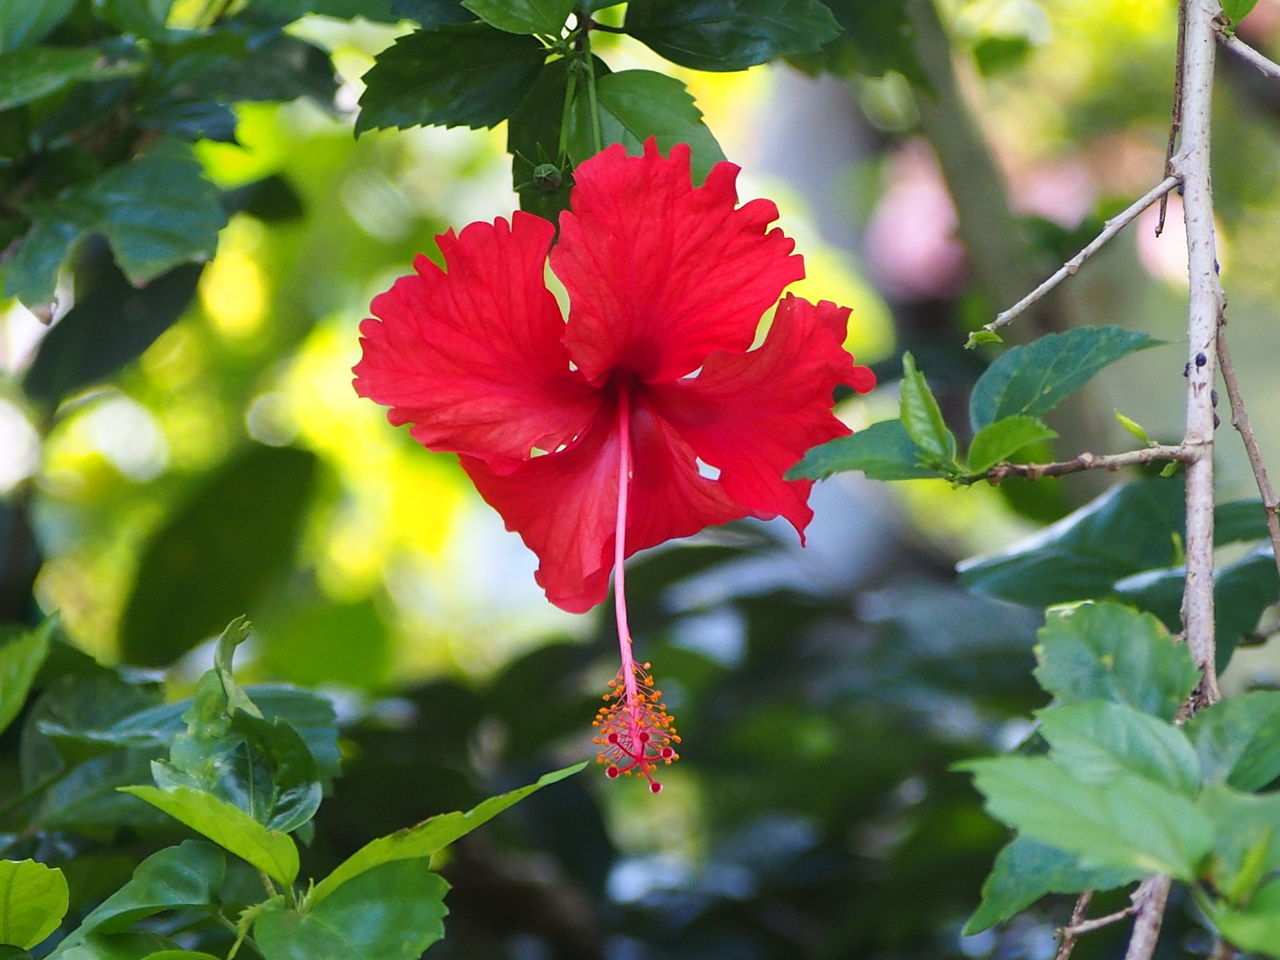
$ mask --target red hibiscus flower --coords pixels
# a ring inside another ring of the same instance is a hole
[[[737,518],[784,516],[802,534],[813,513],[806,504],[812,481],[784,481],[783,474],[812,446],[849,432],[831,413],[832,391],[841,382],[865,393],[875,378],[842,348],[849,309],[779,295],[804,272],[791,240],[769,226],[778,216],[774,203],[758,199],[737,207],[736,165],[718,163],[700,188],[691,186],[688,146],[678,145],[664,158],[651,138],[642,157],[630,157],[617,144],[577,167],[570,211],[561,214],[559,243],[552,223],[524,212],[438,236],[445,271],[420,254],[410,275],[371,302],[375,317],[361,323],[363,358],[354,370],[356,392],[389,407],[388,418],[431,450],[455,452],[479,491],[540,559],[536,578],[553,604],[580,613],[604,600],[613,571],[622,667],[596,723],[608,774],[639,773],[657,790],[653,768],[675,758],[676,734],[647,670],[631,656],[622,561],[636,551]],[[567,322],[544,280],[548,256],[571,301]],[[760,319],[776,303],[774,321],[761,347],[751,350]]]

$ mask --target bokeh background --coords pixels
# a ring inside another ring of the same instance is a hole
[[[366,306],[446,229],[515,210],[504,131],[422,129],[351,135],[362,73],[404,27],[309,17],[290,30],[326,47],[344,81],[333,111],[307,101],[238,107],[238,144],[201,143],[198,154],[219,187],[266,190],[225,228],[192,307],[124,372],[50,408],[29,375],[44,339],[59,335],[15,302],[0,305],[0,488],[4,501],[3,607],[9,620],[58,611],[65,634],[96,659],[162,668],[175,697],[210,663],[209,645],[190,646],[244,611],[256,627],[240,675],[317,686],[335,699],[344,728],[345,774],[322,810],[312,855],[319,865],[378,835],[592,754],[590,718],[616,663],[609,608],[573,617],[548,605],[532,580],[535,559],[472,490],[452,456],[426,452],[349,386]],[[444,960],[1048,957],[1069,903],[1050,901],[1001,932],[959,935],[1003,835],[952,762],[1018,742],[1042,697],[1029,677],[1038,613],[963,593],[953,582],[958,559],[1006,547],[1090,498],[1109,477],[951,489],[939,481],[877,484],[847,475],[817,485],[807,550],[784,525],[743,522],[643,554],[628,569],[637,650],[651,662],[685,740],[660,797],[590,771],[537,795],[452,852],[449,937],[430,954]],[[728,156],[743,167],[740,194],[776,199],[809,271],[796,292],[853,306],[848,347],[881,375],[881,388],[838,408],[853,428],[895,415],[901,352],[910,349],[933,382],[954,429],[965,430],[964,401],[988,357],[962,349],[966,333],[1025,292],[1162,176],[1174,69],[1175,3],[1116,0],[948,0],[940,25],[916,13],[909,23],[935,93],[918,94],[899,73],[841,79],[780,65],[723,75],[676,69],[624,38],[603,38],[598,50],[615,70],[637,65],[675,73],[687,84]],[[1181,435],[1185,257],[1176,196],[1159,239],[1151,210],[1032,319],[1024,334],[1088,323],[1140,328],[1175,344],[1124,359],[1058,421],[1064,455],[1129,448],[1117,409],[1161,440]],[[1280,90],[1224,54],[1216,96],[1215,187],[1234,350],[1266,451],[1280,451],[1274,335],[1280,305]],[[1280,54],[1280,1],[1262,0],[1240,30],[1252,45]],[[1174,909],[1164,957],[1208,950],[1182,906]],[[1220,459],[1225,498],[1249,494],[1246,462],[1226,434]],[[1274,669],[1264,648],[1232,668],[1255,682]],[[1111,956],[1119,931],[1082,941],[1076,957]]]

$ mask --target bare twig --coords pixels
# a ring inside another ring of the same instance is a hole
[[[1265,56],[1241,40],[1233,34],[1227,33],[1220,25],[1215,23],[1218,39],[1224,47],[1255,68],[1265,75],[1274,79],[1280,79],[1280,65]]]
[[[1187,0],[1179,0],[1178,31],[1176,49],[1174,86],[1172,112],[1165,159],[1165,176],[1172,176],[1174,172],[1172,163],[1176,144],[1181,127],[1182,83],[1185,42],[1185,28],[1186,24],[1185,9]],[[1157,237],[1161,236],[1166,221],[1168,194],[1160,198],[1157,223],[1154,232]]]
[[[1159,461],[1175,461],[1191,463],[1201,455],[1196,448],[1185,443],[1177,445],[1155,445],[1119,454],[1097,455],[1085,452],[1070,460],[1042,464],[1030,463],[999,463],[984,473],[966,481],[970,483],[985,479],[995,486],[1008,476],[1019,476],[1032,481],[1047,476],[1061,476],[1088,470],[1101,469],[1114,471],[1124,467],[1148,464]]]
[[[1225,335],[1225,328],[1220,324],[1217,335],[1217,344],[1221,374],[1230,403],[1232,424],[1241,435],[1262,501],[1278,574],[1280,571],[1280,499],[1271,483],[1241,395],[1238,380]]]
[[[1061,942],[1053,960],[1069,960],[1078,936],[1081,932],[1079,928],[1081,924],[1086,922],[1085,915],[1093,895],[1093,891],[1089,890],[1080,893],[1074,905],[1069,924],[1058,931]]]
[[[1226,940],[1219,938],[1215,944],[1210,960],[1234,960],[1238,955],[1238,951]]]
[[[1166,876],[1152,876],[1143,881],[1131,897],[1136,919],[1124,960],[1149,960],[1153,956],[1163,919],[1165,907],[1171,884],[1170,878]]]
[[[1073,276],[1085,262],[1152,204],[1178,186],[1180,178],[1171,175],[1123,211],[1107,221],[1099,235],[1050,277],[1011,307],[1002,312],[982,329],[993,332],[1008,324],[1051,291],[1069,276]]]

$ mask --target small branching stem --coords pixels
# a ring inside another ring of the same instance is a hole
[[[1220,22],[1214,21],[1218,39],[1226,49],[1270,78],[1280,80],[1280,65],[1271,60],[1241,40],[1235,35],[1226,31]]]
[[[1019,476],[1032,481],[1043,477],[1056,477],[1096,469],[1115,471],[1124,467],[1144,465],[1159,461],[1176,461],[1189,464],[1201,456],[1196,446],[1184,443],[1177,445],[1155,445],[1124,453],[1101,455],[1085,452],[1070,460],[1039,464],[1035,463],[999,463],[984,473],[965,482],[970,482],[985,479],[995,486],[1008,476]]]
[[[1053,960],[1069,960],[1080,932],[1080,925],[1087,922],[1085,918],[1088,908],[1093,896],[1093,890],[1088,890],[1079,894],[1073,907],[1070,922],[1056,933],[1061,942]]]
[[[1124,960],[1150,960],[1154,953],[1162,924],[1166,904],[1171,885],[1170,877],[1160,875],[1147,878],[1141,883],[1132,896],[1132,911],[1136,918]]]

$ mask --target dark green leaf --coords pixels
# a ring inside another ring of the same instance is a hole
[[[170,97],[152,104],[139,112],[136,118],[139,125],[147,129],[186,140],[198,140],[203,139],[231,143],[235,142],[236,116],[229,105],[214,100],[175,98]]]
[[[116,960],[134,960],[171,947],[171,943],[158,935],[147,932],[132,932],[116,934],[93,934],[64,950],[60,948],[51,955],[51,960]]]
[[[1036,418],[1025,416],[1014,416],[1003,418],[982,428],[973,438],[968,455],[968,468],[971,473],[980,474],[996,464],[1006,460],[1027,444],[1054,438],[1058,434]]]
[[[1272,956],[1280,939],[1280,879],[1275,879],[1263,886],[1244,909],[1234,910],[1224,906],[1215,906],[1208,911],[1211,920],[1231,945],[1243,950],[1253,951]]]
[[[31,860],[18,861],[0,860],[0,943],[28,950],[40,943],[56,929],[67,911],[69,903],[68,885],[62,871]]]
[[[1078,893],[1087,890],[1109,890],[1142,878],[1143,871],[1126,868],[1082,868],[1074,855],[1020,835],[1004,847],[997,856],[990,875],[983,884],[981,904],[966,924],[963,933],[968,936],[981,932],[1012,917],[1047,894]]]
[[[1149,569],[1171,566],[1175,561],[1173,533],[1181,534],[1183,523],[1183,484],[1178,480],[1151,478],[1113,488],[1089,504],[1045,530],[1003,552],[969,560],[959,565],[961,584],[976,592],[1036,607],[1109,596],[1116,581]]]
[[[0,54],[0,111],[11,109],[57,91],[73,83],[87,81],[103,81],[137,73],[141,65],[130,62],[111,62],[98,50],[89,48],[33,47]]]
[[[1223,0],[1222,5],[1223,14],[1232,22],[1237,23],[1245,17],[1253,9],[1258,0]]]
[[[252,935],[266,960],[417,960],[425,949],[444,936],[443,918],[449,912],[442,902],[450,887],[444,879],[430,870],[429,860],[421,858],[380,864],[348,880],[320,903],[313,898],[306,913],[278,908],[265,911],[255,922]]]
[[[869,479],[888,481],[945,476],[941,472],[922,466],[920,449],[907,433],[900,420],[889,420],[874,424],[847,437],[841,437],[811,449],[800,462],[787,473],[787,479],[822,479],[837,473],[861,469]]]
[[[1217,504],[1214,511],[1214,537],[1216,545],[1264,539],[1269,536],[1265,510],[1261,501],[1254,499]]]
[[[296,220],[304,214],[302,199],[289,180],[282,175],[274,174],[222,193],[222,204],[229,213],[242,212],[259,220],[269,223]]]
[[[462,5],[491,25],[503,31],[518,34],[538,34],[559,37],[573,8],[574,0],[463,0]]]
[[[1251,691],[1222,700],[1200,711],[1187,723],[1186,730],[1198,752],[1206,782],[1225,783],[1238,790],[1253,791],[1265,787],[1280,775],[1280,691]]]
[[[418,31],[398,39],[393,46],[383,51],[363,78],[367,88],[359,101],[361,109],[356,124],[356,134],[379,128],[405,128],[422,125],[490,127],[512,115],[536,80],[547,53],[533,37],[510,34],[483,24],[465,24]]]
[[[906,9],[906,0],[824,0],[843,32],[816,53],[789,57],[791,63],[812,75],[825,71],[841,76],[857,74],[879,76],[895,70],[926,91],[930,88],[916,54],[912,23]]]
[[[162,42],[169,38],[169,32],[166,28],[167,15],[175,0],[95,0],[94,11],[96,16],[112,24],[122,33]]]
[[[692,150],[691,167],[694,183],[701,183],[714,164],[724,159],[724,155],[683,84],[675,78],[647,70],[628,70],[597,78],[597,92],[603,144],[622,143],[630,154],[640,154],[647,138],[654,137],[660,150],[668,153],[676,143],[688,143]],[[575,163],[580,163],[596,153],[590,121],[588,97],[576,96],[567,150]]]
[[[562,58],[550,62],[543,67],[529,94],[509,121],[507,148],[513,157],[512,166],[513,185],[520,197],[522,209],[556,222],[559,213],[568,208],[573,179],[571,161],[560,153],[561,125],[570,67],[569,60]],[[558,172],[558,177],[535,177],[535,170],[548,164]],[[595,68],[598,77],[606,76],[608,69],[597,57]],[[582,93],[581,81],[575,80],[575,93]]]
[[[255,12],[262,12],[288,23],[309,14],[316,14],[343,19],[350,19],[358,16],[377,22],[393,22],[400,17],[391,8],[408,0],[252,0]],[[421,4],[430,3],[430,0],[415,0]]]
[[[785,55],[814,51],[837,36],[841,29],[829,9],[817,0],[633,0],[629,3],[624,26],[627,32],[670,61],[696,69],[716,71],[740,70]]]
[[[16,50],[39,42],[70,15],[78,0],[25,0],[21,2],[0,4],[0,53]]]
[[[911,353],[904,353],[903,358],[903,379],[901,385],[900,410],[901,421],[907,433],[921,451],[921,462],[926,466],[946,471],[954,464],[956,451],[955,437],[946,426],[937,402],[932,393],[923,374],[918,371]]]
[[[391,0],[392,11],[399,17],[415,20],[425,28],[470,22],[476,18],[461,5],[461,0]]]
[[[255,445],[214,473],[155,535],[144,551],[135,588],[123,615],[120,640],[122,656],[131,663],[166,664],[217,630],[235,613],[252,608],[257,597],[289,563],[308,503],[316,456],[306,451]]]
[[[1050,745],[1052,757],[1082,782],[1105,783],[1118,774],[1126,773],[1142,777],[1193,798],[1201,786],[1200,762],[1186,735],[1171,724],[1123,703],[1096,700],[1056,707],[1040,712],[1040,733]]]
[[[49,654],[50,642],[55,620],[49,618],[38,628],[23,633],[0,646],[0,732],[4,731],[20,712],[40,668]]]
[[[1034,839],[1077,855],[1085,867],[1109,867],[1151,874],[1163,873],[1188,882],[1196,877],[1199,863],[1213,846],[1212,824],[1189,799],[1141,777],[1119,772],[1103,783],[1083,783],[1060,764],[1046,757],[999,757],[965,762],[958,767],[973,773],[976,787],[987,797],[986,809],[995,817]]]
[[[1177,642],[1155,617],[1114,603],[1105,602],[1080,606],[1067,614],[1052,612],[1038,634],[1036,680],[1063,705],[1099,700],[1127,705],[1170,722],[1201,676],[1186,646]]]
[[[97,221],[98,211],[77,197],[68,197],[61,201],[33,209],[33,225],[23,238],[6,267],[4,278],[4,295],[16,297],[31,308],[53,301],[58,273],[76,242]]]
[[[1146,334],[1117,327],[1083,327],[1060,333],[1047,335],[1026,346],[1015,346],[1003,354],[992,364],[975,385],[970,402],[970,419],[975,432],[1003,417],[1018,415],[1039,416],[1054,408],[1104,367],[1128,354],[1161,343]]]

